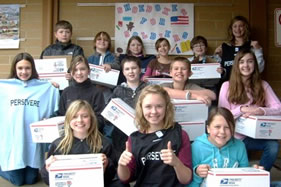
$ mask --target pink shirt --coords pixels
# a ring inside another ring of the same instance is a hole
[[[234,104],[229,102],[228,99],[229,81],[225,82],[224,82],[222,86],[220,91],[219,98],[218,106],[227,108],[231,111],[235,119],[239,117],[243,114],[240,109],[243,106],[255,106],[260,108],[264,111],[265,115],[281,115],[281,105],[280,101],[276,95],[275,94],[271,87],[266,81],[262,81],[262,85],[265,91],[265,106],[260,106],[251,104],[253,99],[251,95],[247,94],[250,100],[247,103],[243,104]],[[244,137],[238,134],[234,137],[241,139]]]

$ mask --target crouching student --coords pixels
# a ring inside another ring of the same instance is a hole
[[[187,186],[195,187],[199,187],[204,180],[207,176],[208,172],[211,168],[227,168],[248,167],[248,161],[247,152],[245,146],[243,142],[239,140],[234,138],[235,122],[232,114],[229,110],[225,108],[213,108],[210,113],[207,123],[207,134],[204,134],[196,138],[192,145],[192,154],[193,174],[193,178],[192,183]]]
[[[166,91],[167,91],[171,98],[177,99],[198,100],[199,100],[208,105],[210,105],[212,101],[216,99],[216,95],[213,91],[206,89],[203,88],[195,84],[191,83],[188,82],[188,78],[192,75],[190,62],[185,58],[183,57],[176,57],[170,66],[170,74],[174,82],[170,83],[163,83],[162,85]]]
[[[135,108],[136,103],[139,95],[142,89],[148,85],[144,82],[140,80],[141,68],[141,63],[140,59],[134,56],[129,56],[125,58],[122,61],[121,65],[123,74],[126,79],[126,82],[124,82],[116,87],[113,92],[113,98],[119,98],[121,99],[127,104],[133,108]],[[116,158],[119,158],[121,154],[125,149],[125,142],[127,141],[128,137],[127,135],[117,128],[114,128],[112,134],[112,141],[116,154]]]
[[[98,130],[97,119],[90,104],[84,100],[77,100],[72,102],[68,109],[67,109],[65,121],[65,135],[55,140],[50,146],[48,153],[48,158],[46,161],[45,167],[42,168],[41,173],[43,180],[46,184],[49,184],[49,175],[48,170],[51,165],[56,159],[56,155],[81,154],[102,153],[102,158],[104,170],[104,183],[107,187],[111,182],[116,172],[115,168],[113,164],[114,159],[114,155],[112,151],[112,145],[102,135]]]
[[[168,94],[160,85],[151,85],[143,89],[136,105],[136,122],[139,127],[139,131],[132,133],[126,143],[126,148],[119,159],[117,172],[121,181],[127,183],[133,180],[136,180],[136,186],[156,186],[182,186],[189,183],[192,178],[192,170],[190,146],[189,138],[186,132],[181,129],[181,126],[173,122],[174,116],[174,110]]]

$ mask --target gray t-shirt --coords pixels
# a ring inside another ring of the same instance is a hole
[[[196,84],[192,83],[186,83],[185,88],[184,86],[184,90],[202,90],[205,89],[201,87]],[[170,88],[174,89],[173,84],[174,83],[164,83],[162,84],[161,85],[161,86]]]

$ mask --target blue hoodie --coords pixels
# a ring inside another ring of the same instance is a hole
[[[208,134],[203,134],[195,139],[192,145],[192,154],[193,176],[193,181],[187,186],[194,187],[199,187],[203,181],[204,178],[202,178],[196,174],[196,170],[199,165],[204,164],[209,164],[211,168],[228,168],[247,167],[249,166],[248,161],[247,152],[245,146],[243,142],[234,138],[228,141],[227,144],[220,149],[214,145],[208,140]]]

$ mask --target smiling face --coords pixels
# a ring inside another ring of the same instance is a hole
[[[29,80],[32,74],[32,67],[30,62],[26,60],[22,60],[18,62],[17,61],[16,67],[16,71],[17,77],[21,80],[25,81]]]
[[[167,41],[163,40],[159,45],[159,47],[157,49],[158,54],[161,56],[167,56],[169,52],[170,48],[169,43],[168,45]]]
[[[89,113],[85,108],[81,108],[74,116],[72,120],[70,122],[70,126],[73,131],[73,135],[78,138],[82,138],[87,136],[88,134],[88,130],[90,129],[91,123],[91,117]]]
[[[215,117],[214,115],[212,122],[207,126],[207,130],[208,134],[209,134],[208,139],[212,144],[219,148],[221,148],[225,145],[227,144],[227,143],[231,138],[232,137],[231,132],[229,125],[225,119],[222,115],[216,115]]]
[[[251,76],[254,71],[255,67],[255,60],[252,54],[248,53],[244,55],[239,61],[239,70],[242,77],[247,79],[251,77]]]
[[[206,53],[207,49],[204,43],[202,42],[200,42],[198,43],[193,46],[193,50],[195,57],[202,56],[204,56]]]
[[[63,43],[68,43],[70,41],[72,33],[71,35],[71,33],[70,29],[65,29],[61,28],[59,29],[55,32],[55,36],[57,39],[59,41]]]
[[[243,38],[245,33],[245,26],[244,22],[243,22],[239,20],[235,22],[234,22],[232,26],[232,32],[235,38]]]
[[[78,83],[81,83],[88,79],[88,74],[89,76],[90,71],[86,65],[85,62],[78,62],[78,65],[75,66],[74,71],[72,71],[72,76],[74,80]]]
[[[134,83],[139,82],[140,78],[141,69],[139,67],[136,62],[132,61],[128,61],[124,63],[123,68],[123,73],[126,78],[127,82],[131,82]]]
[[[170,74],[173,79],[174,82],[185,83],[187,79],[188,79],[191,74],[191,72],[189,68],[187,63],[182,61],[176,61],[172,63],[170,71]]]
[[[142,109],[144,118],[148,121],[151,130],[152,129],[154,131],[162,129],[164,124],[164,119],[166,111],[166,103],[163,97],[159,94],[147,94],[144,98],[142,102]]]
[[[95,45],[97,51],[101,51],[106,52],[108,50],[109,46],[109,38],[108,38],[104,35],[100,35],[97,39]]]
[[[133,56],[137,56],[141,54],[142,52],[142,44],[138,41],[135,39],[134,40],[133,39],[129,45],[129,50]]]

